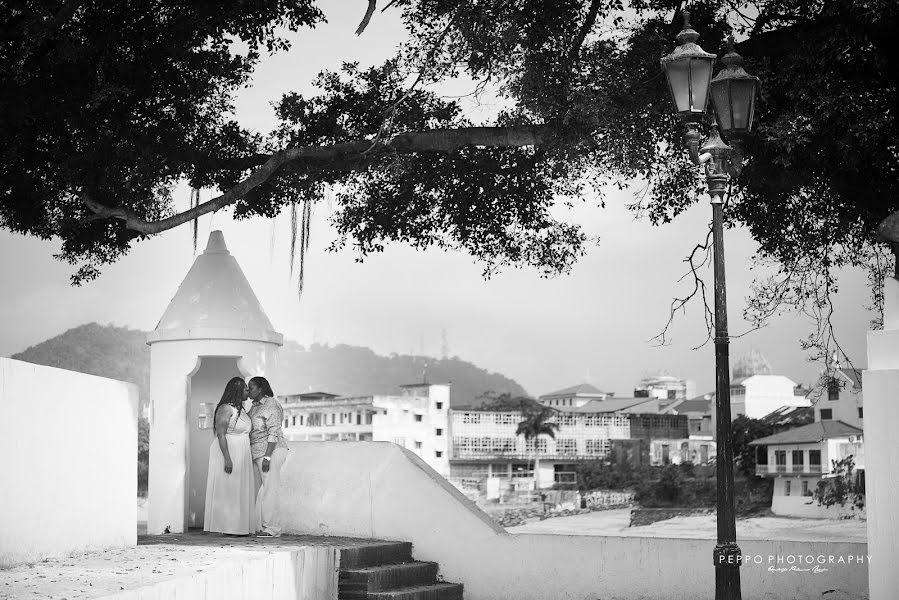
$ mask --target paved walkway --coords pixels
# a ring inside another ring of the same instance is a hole
[[[207,569],[233,563],[237,564],[270,552],[295,549],[299,546],[323,546],[342,548],[372,544],[376,540],[349,538],[286,535],[276,539],[230,536],[200,532],[152,536],[139,536],[137,547],[77,554],[62,558],[50,559],[37,563],[0,570],[0,599],[28,600],[33,599],[67,600],[100,598],[119,592],[157,584],[182,577],[190,577]]]

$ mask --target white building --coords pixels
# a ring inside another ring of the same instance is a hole
[[[324,393],[301,394],[278,396],[283,407],[285,420],[283,430],[287,439],[293,441],[386,441],[395,443],[417,454],[441,475],[449,476],[450,433],[449,424],[450,385],[423,383],[401,386],[399,395],[378,395],[355,397],[340,397]]]
[[[602,391],[590,384],[586,383],[581,384],[546,394],[539,397],[537,401],[546,406],[557,408],[575,408],[580,407],[594,400],[603,400],[613,397],[612,393]]]
[[[501,479],[500,488],[515,491],[533,489],[535,476],[531,468],[535,457],[539,457],[537,477],[541,488],[574,483],[576,465],[580,462],[599,459],[610,459],[616,451],[633,455],[632,460],[649,462],[649,440],[656,438],[684,439],[688,436],[686,416],[658,414],[658,400],[645,398],[611,398],[592,400],[578,407],[562,408],[547,421],[559,425],[554,439],[547,436],[529,440],[515,434],[525,415],[520,411],[453,410],[451,414],[452,448],[450,471],[454,483],[482,483],[492,479]]]
[[[758,419],[784,406],[795,407],[805,407],[812,405],[804,395],[796,395],[797,384],[787,377],[773,374],[771,366],[762,354],[755,350],[751,351],[737,360],[734,364],[730,387],[732,420],[742,414],[754,419]]]
[[[815,404],[814,408],[816,421],[833,420],[841,421],[858,428],[863,429],[864,418],[863,407],[862,380],[862,370],[858,369],[838,368],[833,371],[833,379],[828,382],[826,399],[822,396]]]
[[[696,394],[696,386],[694,381],[680,378],[664,373],[659,373],[652,376],[645,377],[638,382],[634,389],[634,397],[641,397],[656,398],[662,401],[662,407],[674,401],[694,398]]]
[[[840,518],[851,511],[850,506],[828,509],[820,505],[811,497],[819,482],[832,474],[832,461],[839,461],[852,454],[857,477],[864,481],[865,460],[862,430],[840,421],[825,420],[785,431],[753,441],[749,444],[760,448],[756,471],[756,475],[775,478],[771,511],[778,515],[785,516],[829,518]]]

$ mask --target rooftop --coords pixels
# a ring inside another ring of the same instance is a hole
[[[697,413],[710,413],[712,409],[712,400],[701,397],[696,399],[685,400],[670,409],[669,412],[676,414]]]
[[[564,413],[616,413],[620,412],[635,413],[658,413],[658,400],[653,398],[614,398],[603,400],[595,399],[590,401],[584,405],[579,407],[558,407],[557,410]]]
[[[587,396],[608,395],[591,384],[583,383],[578,385],[566,388],[540,396],[540,398],[564,397],[579,396]]]
[[[807,443],[814,443],[829,439],[863,434],[862,430],[840,421],[834,421],[826,420],[791,429],[769,436],[752,441],[750,445],[796,444]]]

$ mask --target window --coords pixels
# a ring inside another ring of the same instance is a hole
[[[462,422],[465,424],[481,424],[481,415],[477,413],[462,413]]]
[[[293,415],[292,418],[292,425],[296,426],[296,415]]]
[[[577,455],[576,439],[557,439],[555,443],[556,443],[556,453],[560,455]]]
[[[438,437],[443,435],[443,429],[441,428],[436,428],[435,431],[435,435],[438,436]]]
[[[289,420],[286,418],[285,418],[284,422],[284,426],[286,429],[289,425]]]
[[[791,494],[792,481],[788,480],[784,480],[784,496],[790,496]]]
[[[587,439],[585,445],[586,454],[596,456],[605,456],[608,454],[610,446],[610,440],[606,439]]]
[[[821,409],[820,412],[820,418],[822,421],[825,420],[832,420],[832,409]]]
[[[839,400],[840,392],[841,387],[840,382],[837,378],[833,377],[828,379],[827,385],[828,393],[828,400],[831,401]]]
[[[367,413],[366,416],[365,423],[368,424],[372,424],[373,420],[373,416],[372,413]]]
[[[804,452],[801,450],[792,450],[792,463],[794,470],[803,470],[804,460]]]
[[[422,422],[422,415],[418,414],[415,414],[414,417],[414,421],[417,422]]]
[[[527,452],[537,452],[542,454],[547,452],[547,442],[546,438],[540,438],[536,440],[532,438],[525,441],[525,447]]]
[[[863,418],[863,407],[858,407],[858,418]]]
[[[786,472],[786,451],[782,450],[775,450],[774,454],[775,458],[776,471],[781,472]]]
[[[414,444],[415,449],[420,450],[422,447],[422,442],[420,441],[415,441]]]
[[[667,390],[667,399],[671,400],[675,400],[677,397],[677,391],[675,390]]]
[[[556,415],[556,422],[561,426],[574,426],[576,423],[576,415]]]
[[[439,451],[435,451],[435,454],[436,458],[441,458],[443,454],[443,452],[438,450]]]
[[[812,495],[810,491],[809,490],[809,484],[808,480],[802,480],[801,485],[801,495],[804,496],[810,496]]]
[[[356,423],[357,425],[361,425],[362,421],[362,417],[361,413],[356,413]]]
[[[809,450],[809,464],[811,472],[821,472],[821,450]]]
[[[443,405],[443,403],[441,402],[436,402],[436,409],[438,410],[442,409]]]

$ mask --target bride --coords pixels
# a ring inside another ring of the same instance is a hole
[[[254,490],[253,469],[249,438],[252,423],[242,405],[248,396],[248,387],[242,378],[234,377],[228,383],[214,413],[214,426],[215,436],[210,447],[204,522],[204,531],[241,535],[247,535],[254,532]]]

